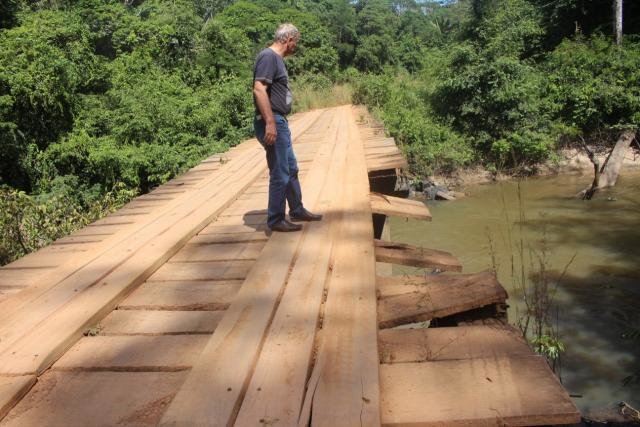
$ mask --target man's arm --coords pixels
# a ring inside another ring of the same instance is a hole
[[[265,142],[268,146],[274,144],[276,139],[277,134],[274,117],[271,108],[271,106],[267,92],[267,87],[266,83],[259,81],[254,81],[253,93],[255,97],[258,108],[266,124],[265,137]]]

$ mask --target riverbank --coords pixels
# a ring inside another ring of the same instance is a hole
[[[585,151],[574,148],[566,148],[558,151],[557,158],[536,166],[526,171],[528,176],[553,176],[563,174],[578,174],[593,177],[593,165]],[[491,171],[481,166],[474,166],[460,169],[449,175],[435,175],[427,178],[439,185],[445,186],[452,190],[459,190],[470,185],[504,181],[514,178],[517,174]],[[633,147],[629,147],[626,153],[621,174],[623,175],[626,170],[636,171],[640,170],[640,149]],[[607,152],[595,154],[602,165],[606,158]]]

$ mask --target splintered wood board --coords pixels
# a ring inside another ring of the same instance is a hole
[[[467,326],[412,329],[388,329],[380,330],[378,334],[379,342],[380,359],[381,363],[404,363],[481,358],[488,358],[510,356],[527,356],[533,354],[531,349],[522,337],[520,331],[509,325],[499,326]]]
[[[344,183],[343,217],[338,240],[334,244],[334,260],[324,315],[322,337],[307,393],[305,407],[311,405],[311,426],[374,426],[380,424],[378,359],[376,313],[375,274],[375,257],[373,244],[372,213],[368,194],[369,186],[361,137],[352,111],[348,131],[349,139],[348,153],[349,165]],[[301,418],[302,425],[307,419]]]
[[[378,320],[380,328],[386,328],[443,317],[481,307],[494,303],[504,302],[508,295],[493,273],[487,271],[480,273],[462,276],[456,283],[437,282],[421,285],[385,285],[379,286],[379,295],[385,295],[378,300]]]
[[[448,252],[414,246],[407,244],[375,240],[375,253],[377,261],[410,266],[430,268],[437,268],[444,271],[462,271],[462,266],[458,259]]]
[[[318,322],[319,310],[330,265],[333,242],[339,238],[339,226],[341,214],[343,182],[346,171],[347,134],[346,129],[347,111],[339,115],[339,126],[331,127],[335,134],[329,137],[338,139],[319,201],[313,210],[326,213],[322,221],[308,223],[307,236],[288,279],[286,289],[267,335],[236,421],[236,425],[257,425],[274,420],[280,425],[297,425],[303,400]]]
[[[550,425],[579,423],[580,414],[542,357],[537,356],[468,359],[417,363],[384,364],[380,366],[381,402],[382,426],[459,426],[482,425]]]
[[[431,220],[431,215],[428,208],[424,203],[417,201],[395,197],[384,195],[377,193],[371,193],[370,196],[372,212],[389,216],[399,216],[424,220]]]

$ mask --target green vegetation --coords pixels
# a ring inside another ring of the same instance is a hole
[[[367,104],[404,147],[415,174],[446,173],[475,162],[497,170],[529,167],[552,156],[557,145],[580,137],[611,142],[619,129],[637,126],[640,121],[640,47],[637,37],[640,5],[625,1],[625,42],[621,48],[613,45],[609,2],[522,0],[356,0],[254,1],[206,0],[4,0],[0,9],[0,221],[3,225],[0,262],[5,263],[80,226],[191,167],[207,155],[225,150],[252,134],[251,66],[256,53],[268,44],[278,23],[290,20],[303,31],[298,54],[287,61],[298,101],[296,111],[354,101]]]

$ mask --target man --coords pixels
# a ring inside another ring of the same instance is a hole
[[[256,113],[254,124],[256,136],[265,149],[270,175],[267,225],[271,230],[284,232],[299,231],[303,226],[288,221],[285,217],[285,199],[288,203],[290,219],[294,221],[317,221],[322,219],[322,215],[313,214],[303,207],[301,190],[298,178],[298,167],[292,145],[291,136],[286,116],[291,111],[292,95],[289,87],[288,74],[283,58],[294,53],[299,39],[299,32],[293,24],[285,23],[277,28],[273,44],[259,53],[256,58],[254,69],[253,90]]]

